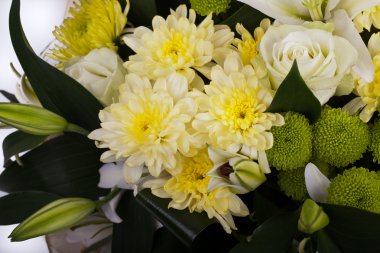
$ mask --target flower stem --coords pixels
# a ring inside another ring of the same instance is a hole
[[[111,200],[117,195],[121,192],[121,189],[116,187],[117,188],[112,189],[112,190],[108,195],[101,199],[96,202],[99,209],[102,205],[103,205],[110,201]]]
[[[85,129],[77,125],[70,123],[69,122],[65,130],[67,132],[73,132],[81,134],[85,136],[88,136],[89,133],[90,132]]]

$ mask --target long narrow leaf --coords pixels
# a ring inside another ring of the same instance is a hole
[[[46,108],[62,116],[72,123],[79,125],[88,130],[92,130],[99,127],[98,111],[102,109],[102,105],[86,89],[73,79],[41,59],[34,53],[25,36],[20,19],[20,0],[13,0],[10,12],[9,21],[10,33],[13,46],[20,63],[42,105]]]

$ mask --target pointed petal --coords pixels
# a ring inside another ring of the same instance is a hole
[[[353,19],[359,14],[363,11],[367,10],[374,6],[379,5],[379,0],[341,0],[339,4],[336,9],[341,9],[345,10],[348,14],[348,15],[351,20]]]
[[[115,164],[113,163],[109,163],[102,166],[99,171],[100,173],[100,181],[98,185],[99,187],[104,188],[112,188],[116,186],[120,188],[127,189],[131,189],[131,188],[124,180],[123,174],[122,163],[119,162]]]
[[[119,194],[110,201],[103,205],[101,208],[105,215],[111,222],[116,223],[120,223],[123,221],[118,215],[116,212],[116,209],[121,197],[123,193],[124,192],[120,192]]]
[[[326,201],[328,194],[327,190],[330,184],[330,180],[324,175],[320,172],[318,168],[312,163],[308,163],[306,166],[305,171],[305,181],[307,190],[311,198],[316,201],[322,203],[326,203]]]
[[[334,12],[333,17],[330,21],[334,24],[335,28],[334,34],[342,37],[346,39],[355,47],[359,54],[359,58],[357,64],[352,69],[363,79],[369,83],[373,81],[374,75],[374,68],[370,54],[367,48],[360,35],[356,29],[354,23],[350,19],[347,14],[344,10],[339,10]]]
[[[302,1],[296,0],[237,0],[244,3],[275,19],[276,19],[283,23],[288,24],[302,24],[305,20],[309,20],[310,18],[309,12],[306,7],[302,6]]]

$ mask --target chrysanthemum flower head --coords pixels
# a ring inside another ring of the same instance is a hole
[[[61,63],[64,63],[68,60],[76,56],[82,56],[86,55],[95,48],[107,47],[116,51],[115,39],[121,34],[124,27],[126,25],[127,19],[123,12],[119,3],[117,0],[77,0],[73,2],[75,7],[70,9],[71,17],[66,18],[61,26],[55,28],[53,34],[60,43],[56,45],[49,55],[52,59],[56,60]]]
[[[165,77],[171,73],[177,73],[186,77],[192,87],[203,89],[203,79],[197,74],[197,70],[208,77],[212,64],[212,60],[216,51],[230,44],[233,38],[233,34],[228,26],[224,25],[215,25],[210,14],[197,26],[195,23],[196,16],[195,11],[191,9],[188,11],[185,5],[181,5],[168,16],[166,20],[160,16],[155,16],[152,22],[153,30],[143,27],[139,27],[135,29],[133,34],[127,35],[123,38],[125,42],[136,54],[131,56],[125,64],[125,66],[129,71],[149,78],[155,80],[161,77]]]
[[[231,0],[190,0],[191,8],[195,10],[199,15],[204,16],[208,15],[212,13],[218,14],[226,11],[229,9]]]
[[[376,6],[372,7],[356,16],[354,20],[355,25],[358,31],[361,32],[365,29],[369,31],[371,30],[372,25],[378,29],[380,29],[380,4]]]
[[[214,67],[211,72],[212,81],[205,89],[206,94],[196,91],[192,94],[200,107],[201,112],[197,114],[192,124],[194,128],[201,134],[203,134],[208,143],[216,148],[226,150],[229,152],[235,153],[239,151],[252,158],[257,158],[257,152],[267,150],[271,148],[273,144],[273,135],[269,131],[273,125],[278,126],[284,124],[284,118],[279,114],[265,112],[272,100],[272,96],[268,88],[264,85],[260,84],[252,66],[248,65],[243,66],[240,57],[236,54],[232,54],[227,57],[223,68],[219,65]]]
[[[328,189],[328,193],[327,202],[331,204],[343,205],[348,206],[354,207],[376,213],[380,213],[380,179],[377,173],[364,168],[357,168],[355,167],[344,171],[342,175],[339,175],[332,180],[329,188]]]
[[[374,161],[378,161],[376,162],[380,163],[380,121],[378,120],[376,120],[370,130],[371,134],[369,149],[372,153]]]
[[[99,142],[98,147],[110,149],[103,153],[100,159],[104,162],[111,162],[115,160],[125,159],[126,178],[128,183],[135,183],[141,176],[144,165],[148,168],[150,174],[156,177],[164,170],[174,173],[179,167],[176,160],[180,154],[191,156],[195,154],[201,145],[191,134],[190,121],[197,111],[197,107],[193,100],[186,97],[187,91],[187,82],[185,78],[174,74],[165,79],[158,79],[153,87],[150,81],[146,78],[142,78],[134,74],[127,74],[125,83],[121,88],[119,101],[106,108],[99,113],[102,128],[95,130],[88,137]]]
[[[313,125],[313,147],[316,158],[337,167],[343,167],[348,165],[361,158],[362,155],[366,150],[370,140],[370,136],[368,127],[366,123],[362,122],[358,116],[350,116],[347,112],[343,111],[339,108],[335,109],[329,107],[325,107],[322,112],[321,116],[317,122]]]
[[[374,67],[374,73],[375,73],[373,81],[369,83],[357,76],[356,78],[355,91],[359,97],[355,98],[347,104],[344,108],[346,110],[351,114],[353,114],[360,110],[360,117],[362,121],[367,122],[371,119],[374,113],[379,109],[380,103],[380,40],[380,32],[372,35],[370,39],[368,44],[368,48],[372,56],[372,60]]]
[[[269,150],[267,152],[268,159],[270,164],[280,170],[290,170],[305,166],[310,159],[312,154],[312,129],[307,118],[300,114],[293,112],[287,112],[284,117],[285,119],[285,125],[278,127],[272,127],[271,131],[273,135],[274,139],[273,147]]]
[[[161,197],[172,199],[168,207],[181,210],[187,209],[191,212],[201,212],[205,211],[210,219],[215,217],[219,221],[227,232],[231,234],[231,229],[236,229],[232,216],[245,216],[249,214],[248,209],[238,196],[234,194],[226,187],[219,188],[208,192],[208,184],[211,178],[206,174],[212,169],[213,164],[207,154],[207,150],[205,149],[193,157],[182,157],[182,168],[181,172],[167,179],[158,179],[149,181],[144,184],[144,187],[151,188],[153,193]]]

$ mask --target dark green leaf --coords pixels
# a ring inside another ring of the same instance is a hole
[[[281,211],[279,207],[274,203],[263,195],[260,191],[255,191],[254,194],[253,202],[254,216],[257,220],[259,224],[261,224],[271,217],[277,214]]]
[[[289,73],[280,86],[277,91],[270,106],[267,110],[269,112],[283,112],[292,111],[300,113],[305,115],[312,123],[316,121],[319,117],[321,113],[321,105],[319,101],[307,86],[301,76],[298,69],[296,60],[293,65]]]
[[[21,222],[47,204],[57,199],[62,198],[58,195],[54,194],[45,192],[35,191],[26,191],[22,192],[15,192],[0,198],[0,225],[9,225],[19,223]]]
[[[323,209],[329,217],[330,221],[329,225],[324,229],[332,239],[344,253],[376,253],[380,252],[380,214],[372,213],[354,208],[334,205],[323,205]]]
[[[20,153],[31,149],[35,147],[44,141],[47,137],[48,136],[34,135],[29,134],[19,131],[17,131],[12,133],[5,138],[3,142],[3,148],[4,164],[8,163],[7,162],[12,156],[20,154]]]
[[[262,13],[255,9],[247,5],[243,5],[243,6],[239,8],[236,12],[223,21],[222,20],[222,24],[226,24],[227,25],[233,30],[235,30],[235,27],[237,23],[241,23],[247,29],[251,31],[252,30],[260,25],[261,20],[267,17]]]
[[[157,219],[167,228],[189,249],[193,252],[211,252],[226,251],[231,248],[237,242],[231,236],[225,233],[220,224],[214,222],[216,220],[210,220],[205,213],[191,213],[187,210],[177,210],[168,208],[169,200],[156,197],[149,192],[151,191],[147,189],[140,192],[136,197],[137,201]]]
[[[130,11],[128,14],[128,20],[135,24],[137,26],[148,26],[148,27],[152,25],[152,20],[155,15],[157,15],[157,11],[156,2],[155,0],[130,0],[130,4],[131,6]]]
[[[162,227],[155,232],[154,237],[153,247],[151,253],[190,253],[187,249],[167,228],[163,227]]]
[[[15,103],[19,103],[19,102],[14,94],[12,94],[4,90],[0,90],[0,92],[5,98],[9,100],[9,102]]]
[[[334,242],[324,230],[321,230],[316,233],[317,239],[317,245],[318,253],[342,253],[341,251]]]
[[[106,194],[106,191],[102,190],[97,187],[99,180],[99,175],[98,171],[102,164],[99,160],[101,150],[97,149],[92,141],[83,136],[76,134],[65,134],[65,135],[57,137],[41,145],[25,154],[21,159],[24,165],[23,168],[14,162],[10,164],[0,176],[0,190],[11,192],[29,190],[35,190],[44,191],[60,195],[64,197],[82,197],[95,199],[99,196]]]
[[[122,197],[117,210],[118,215],[123,219],[123,222],[119,224],[114,224],[113,234],[112,249],[112,253],[122,253],[126,252],[141,253],[146,253],[151,251],[154,234],[157,224],[150,214],[140,205],[137,202],[133,195],[133,191],[126,191]]]
[[[241,243],[234,247],[229,253],[286,253],[288,249],[292,246],[292,240],[296,237],[297,231],[297,224],[299,216],[299,212],[297,211],[291,212],[281,213],[271,218],[264,223],[255,230],[253,234],[250,242],[246,243]]]
[[[99,127],[98,111],[102,109],[102,105],[83,87],[73,79],[41,59],[33,52],[24,34],[20,19],[20,0],[13,0],[10,12],[9,22],[10,32],[12,43],[17,56],[22,67],[42,105],[46,108],[62,116],[72,123],[79,125],[88,130],[92,130]]]

